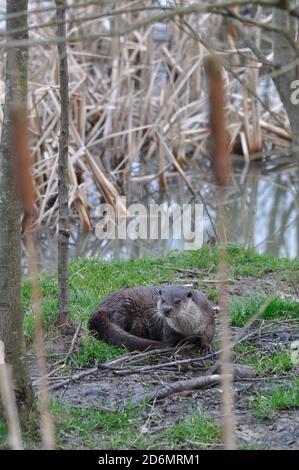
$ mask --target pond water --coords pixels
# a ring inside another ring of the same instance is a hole
[[[277,256],[294,258],[299,256],[299,208],[297,171],[294,164],[294,159],[282,159],[268,160],[266,164],[251,164],[247,167],[234,165],[233,184],[228,188],[225,203],[228,238],[230,243],[256,249],[258,252],[272,254]],[[172,231],[169,239],[147,240],[99,240],[95,235],[95,227],[98,219],[93,218],[94,226],[91,232],[85,233],[74,223],[71,228],[70,249],[70,258],[86,258],[93,257],[105,259],[131,259],[153,254],[163,256],[166,250],[174,249],[181,250],[185,249],[185,242],[182,237],[174,240]],[[133,178],[129,186],[127,197],[127,206],[131,203],[143,203],[148,209],[150,204],[161,204],[165,211],[170,211],[177,205],[201,203],[200,197],[193,197],[183,181],[179,177],[170,175],[167,179],[168,187],[166,191],[159,192],[157,178],[151,182]],[[203,244],[214,240],[214,232],[210,220],[216,221],[217,209],[215,190],[209,165],[206,163],[186,172],[189,182],[195,190],[200,192],[207,209],[203,213]],[[41,270],[56,270],[57,260],[57,238],[51,230],[44,229],[38,233],[38,247],[39,265]],[[94,208],[99,203],[95,194],[93,198]],[[194,224],[194,213],[190,216]]]
[[[233,167],[233,182],[227,191],[225,203],[228,242],[255,249],[261,253],[267,253],[282,257],[294,258],[299,256],[299,206],[298,193],[299,187],[298,170],[294,164],[294,158],[285,156],[280,158],[274,155],[266,160],[244,166],[243,162],[235,161]],[[127,204],[142,203],[147,207],[151,204],[162,204],[165,211],[172,211],[177,203],[180,207],[189,203],[201,203],[201,196],[206,206],[203,215],[203,244],[214,240],[214,231],[210,219],[216,223],[217,215],[216,193],[211,170],[207,161],[201,158],[197,162],[193,162],[191,169],[189,165],[186,174],[189,182],[198,194],[194,199],[185,182],[176,175],[167,177],[168,188],[163,192],[159,191],[158,179],[151,181],[142,179],[142,175],[156,174],[157,170],[149,163],[147,168],[134,162],[133,174],[127,189]],[[75,219],[71,225],[70,259],[95,257],[105,259],[131,259],[154,254],[162,257],[166,250],[174,249],[181,250],[185,249],[185,241],[181,238],[177,239],[170,237],[166,239],[144,240],[140,239],[132,240],[100,240],[94,235],[97,219],[93,217],[93,230],[84,234]],[[44,228],[38,232],[37,243],[39,266],[40,270],[55,270],[57,266],[57,237],[54,230]],[[276,109],[280,102],[273,83],[268,79],[261,78],[259,85],[260,94],[269,96],[271,107]],[[168,40],[168,28],[166,23],[156,23],[153,30],[154,40],[162,43]],[[87,196],[94,208],[92,212],[93,216],[100,202],[98,192],[91,182],[87,189]],[[161,62],[157,77],[156,92],[167,75],[166,69]],[[26,272],[26,250],[24,246],[23,271]],[[172,0],[158,0],[161,5],[172,4]],[[194,213],[191,217],[194,224]]]

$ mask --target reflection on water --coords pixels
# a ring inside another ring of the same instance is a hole
[[[228,232],[229,242],[256,249],[261,253],[267,253],[282,257],[286,256],[292,258],[299,257],[299,218],[298,181],[295,169],[290,167],[283,170],[263,172],[261,168],[251,166],[249,170],[240,169],[234,173],[233,184],[228,190],[226,203]],[[162,255],[166,250],[175,249],[180,250],[184,249],[184,240],[99,240],[95,237],[94,230],[89,233],[82,233],[77,226],[73,224],[70,242],[70,258],[93,257],[106,259],[131,258],[136,258],[147,255]],[[174,177],[168,179],[169,183],[168,191],[159,194],[156,180],[148,183],[138,180],[130,185],[130,190],[127,197],[128,203],[139,202],[148,205],[152,203],[163,204],[165,208],[171,209],[175,203],[181,205],[191,202],[200,202],[199,198],[192,198],[189,191],[184,183]],[[211,180],[210,169],[201,169],[188,176],[190,182],[195,190],[199,190],[206,204],[211,218],[215,221],[216,215],[215,188]],[[43,230],[39,235],[38,247],[40,268],[44,270],[51,270],[56,269],[57,261],[57,238],[47,230]],[[204,215],[204,243],[213,235],[213,231],[208,215],[205,210]]]
[[[254,248],[261,253],[267,253],[282,257],[285,256],[292,258],[298,257],[299,253],[299,224],[298,195],[297,191],[288,174],[282,174],[265,176],[261,176],[253,173],[248,175],[245,187],[240,187],[239,193],[235,193],[228,205],[231,217],[230,228],[230,240],[250,248]]]

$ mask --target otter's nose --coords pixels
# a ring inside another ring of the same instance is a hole
[[[162,310],[164,315],[166,316],[170,316],[169,315],[171,312],[172,311],[172,307],[170,306],[164,306]]]

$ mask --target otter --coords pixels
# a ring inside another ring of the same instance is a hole
[[[199,290],[177,285],[168,285],[160,288],[154,286],[127,288],[112,294],[103,300],[90,317],[88,325],[90,331],[94,333],[96,337],[113,345],[124,345],[129,351],[137,350],[141,351],[175,346],[185,339],[192,337],[192,339],[199,343],[202,352],[209,350],[215,331],[214,311],[206,296]]]

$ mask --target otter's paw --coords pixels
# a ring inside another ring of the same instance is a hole
[[[208,345],[208,347],[206,344],[205,346],[201,346],[200,351],[201,355],[205,356],[206,355],[212,354],[213,352],[213,351],[212,347]]]

